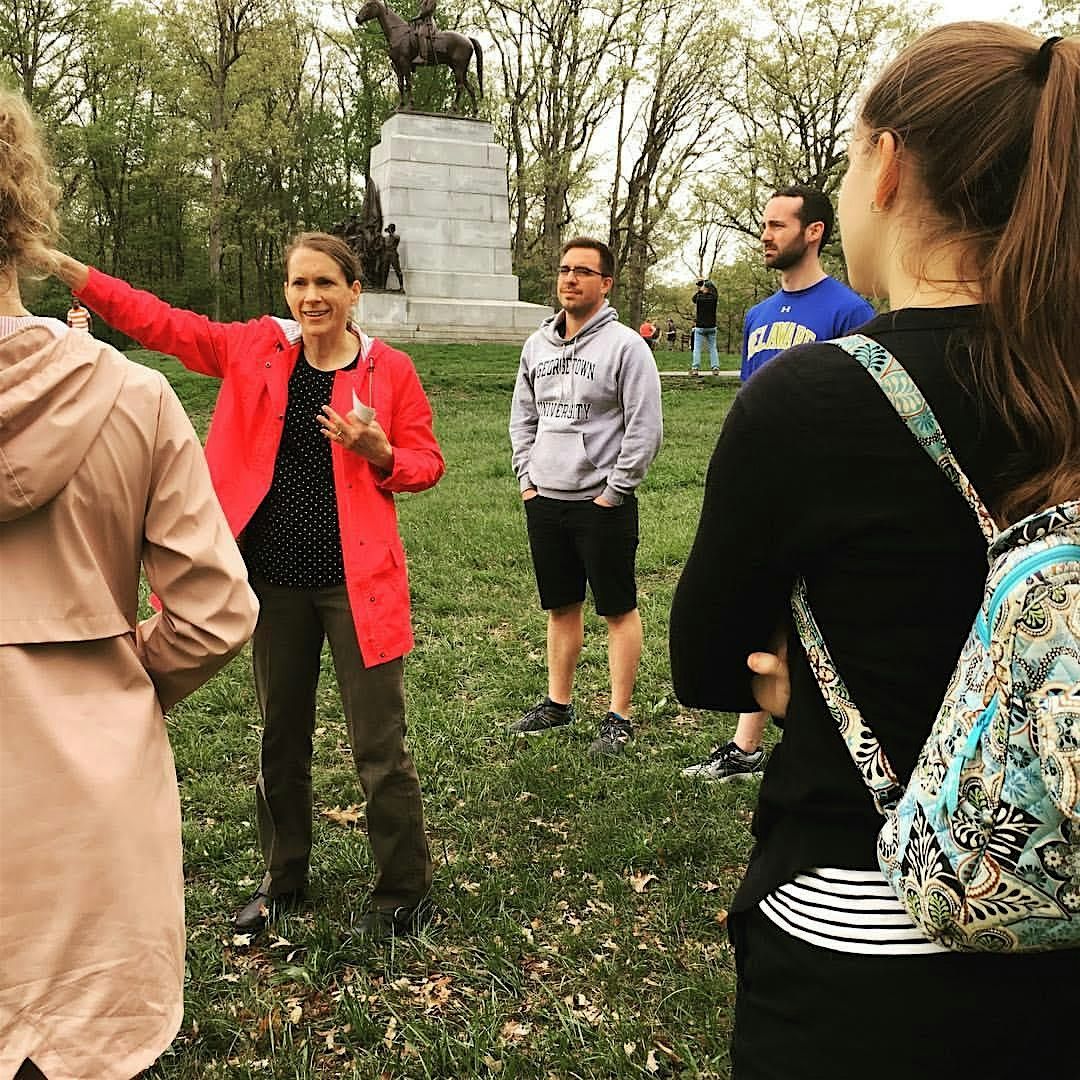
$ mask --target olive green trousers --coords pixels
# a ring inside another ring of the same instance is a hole
[[[320,661],[324,640],[329,640],[354,764],[366,799],[366,826],[376,872],[370,905],[381,910],[414,905],[430,891],[433,867],[426,838],[421,791],[417,772],[404,743],[406,731],[402,658],[366,668],[359,649],[345,585],[311,590],[270,585],[256,578],[251,581],[262,607],[252,641],[256,693],[264,724],[256,798],[258,833],[266,869],[261,889],[272,897],[307,887],[312,840],[313,799],[311,765]]]

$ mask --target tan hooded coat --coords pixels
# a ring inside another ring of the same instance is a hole
[[[182,1020],[184,933],[179,799],[163,711],[199,686],[241,648],[254,627],[257,608],[244,567],[210,484],[203,453],[190,423],[165,379],[88,336],[49,321],[4,318],[0,320],[0,1080],[8,1080],[28,1057],[52,1080],[129,1080],[168,1047]],[[163,605],[161,613],[137,623],[140,564]]]

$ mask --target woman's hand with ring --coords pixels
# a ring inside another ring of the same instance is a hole
[[[359,454],[383,471],[389,472],[393,466],[393,449],[381,425],[375,419],[364,424],[352,410],[343,418],[327,404],[316,418],[325,437],[339,443],[345,449]]]

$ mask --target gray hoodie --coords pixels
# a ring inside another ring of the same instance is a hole
[[[606,303],[572,338],[564,339],[565,312],[548,317],[523,347],[510,418],[513,469],[522,491],[534,487],[540,495],[563,500],[585,500],[601,496],[613,505],[619,505],[641,483],[663,440],[660,382],[653,354],[639,334],[620,324],[616,310]]]

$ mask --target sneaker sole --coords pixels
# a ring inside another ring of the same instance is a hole
[[[734,782],[744,782],[755,779],[760,779],[762,774],[759,772],[749,772],[745,773],[737,773],[722,777],[701,777],[707,782],[720,784]]]
[[[588,750],[588,756],[595,758],[607,758],[618,757],[624,755],[627,749],[627,745],[620,745],[617,749],[609,747],[597,748],[590,746]]]
[[[691,772],[683,770],[680,775],[685,778],[699,780],[703,782],[712,783],[742,782],[756,778],[760,779],[762,775],[761,771],[735,773],[724,776],[716,776],[703,772]]]

